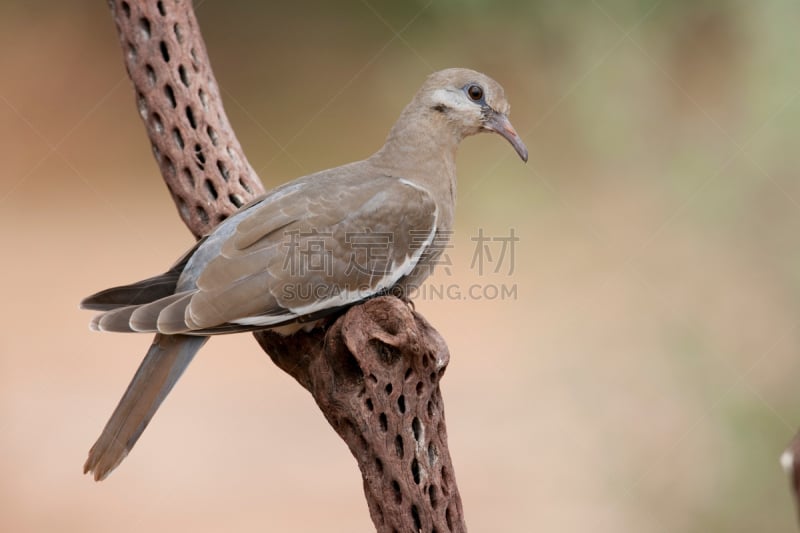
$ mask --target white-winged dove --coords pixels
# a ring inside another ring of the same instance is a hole
[[[383,147],[367,159],[302,177],[273,190],[239,210],[202,239],[166,273],[133,284],[104,290],[81,301],[82,308],[102,311],[92,322],[92,328],[101,331],[156,332],[155,339],[122,399],[90,453],[83,470],[94,473],[95,480],[104,479],[126,456],[169,391],[209,335],[269,328],[288,334],[319,318],[370,297],[393,290],[409,295],[430,273],[452,229],[456,191],[455,157],[458,145],[466,136],[493,130],[508,140],[525,162],[528,151],[508,119],[509,105],[499,84],[481,73],[466,69],[447,69],[430,75],[391,130]]]

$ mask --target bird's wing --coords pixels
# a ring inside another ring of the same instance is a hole
[[[181,325],[174,322],[182,317],[185,331],[199,332],[222,327],[248,329],[279,324],[351,304],[390,288],[413,270],[426,248],[434,241],[438,213],[436,202],[426,190],[402,178],[377,175],[367,180],[315,183],[279,194],[272,200],[269,195],[239,222],[234,232],[221,244],[219,252],[204,266],[194,282],[196,288],[189,296],[171,304],[159,317],[158,330],[167,333],[180,333]]]

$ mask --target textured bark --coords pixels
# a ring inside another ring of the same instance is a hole
[[[326,418],[350,448],[361,470],[368,507],[378,532],[466,532],[462,508],[447,445],[445,420],[439,382],[450,357],[445,342],[423,317],[394,297],[379,297],[350,308],[345,314],[328,319],[325,327],[285,338],[265,330],[254,335],[273,361],[311,393]],[[109,0],[123,50],[127,71],[134,85],[138,110],[144,122],[160,170],[184,223],[196,237],[202,236],[244,204],[264,192],[262,184],[247,161],[227,119],[191,3],[187,0],[131,1]]]
[[[383,296],[351,308],[324,331],[318,330],[310,334],[285,337],[269,332],[261,332],[256,335],[259,342],[278,365],[309,390],[331,425],[348,445],[362,472],[365,492],[373,521],[380,532],[406,531],[443,532],[466,531],[461,503],[448,450],[443,405],[439,382],[449,360],[449,352],[443,339],[424,318],[395,297]]]
[[[127,72],[134,85],[138,110],[147,131],[155,158],[182,219],[193,234],[199,238],[245,203],[264,192],[263,186],[246,159],[224,112],[218,88],[194,13],[188,1],[113,1],[109,2],[122,45]]]

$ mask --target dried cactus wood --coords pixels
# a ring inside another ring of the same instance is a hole
[[[438,383],[450,358],[443,339],[423,318],[394,297],[379,297],[353,307],[343,316],[331,318],[328,327],[285,338],[265,331],[254,334],[276,364],[312,393],[324,416],[348,445],[360,466],[370,513],[378,532],[424,531],[441,533],[466,531],[461,503],[448,451],[442,398]],[[264,190],[248,163],[225,114],[192,6],[187,0],[141,1],[109,1],[124,54],[126,69],[134,85],[138,110],[143,120],[160,170],[184,223],[196,237],[201,236]]]
[[[264,192],[262,184],[248,163],[228,121],[197,22],[189,1],[180,0],[146,1],[112,0],[109,3],[122,45],[127,72],[134,85],[138,110],[147,131],[155,158],[182,219],[196,237],[202,236],[248,201]]]
[[[276,363],[310,391],[331,425],[344,440],[357,460],[363,476],[365,492],[373,521],[380,532],[406,531],[445,532],[465,531],[461,503],[448,450],[443,405],[439,382],[449,360],[449,353],[443,339],[422,316],[412,311],[398,298],[383,296],[351,308],[322,334],[286,337],[270,332],[258,332],[257,338]],[[297,353],[305,353],[304,365],[296,366]]]

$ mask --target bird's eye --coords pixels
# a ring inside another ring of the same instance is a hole
[[[467,93],[470,98],[474,101],[479,101],[483,98],[484,94],[483,89],[479,85],[473,84],[467,88]]]

